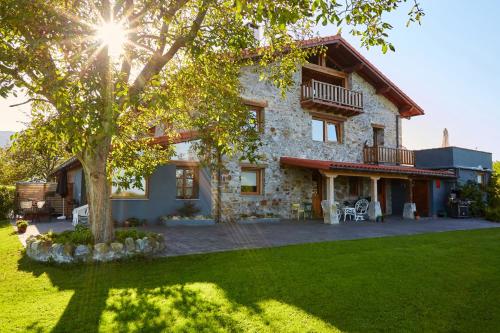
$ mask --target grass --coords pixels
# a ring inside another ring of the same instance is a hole
[[[231,331],[274,332],[278,331],[305,332],[347,331],[352,332],[388,331],[407,332],[498,332],[500,323],[500,229],[440,233],[414,236],[334,242],[171,258],[100,265],[50,266],[32,262],[23,255],[20,244],[10,225],[2,222],[0,229],[0,332],[161,332],[220,332]]]

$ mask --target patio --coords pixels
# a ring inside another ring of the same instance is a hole
[[[338,225],[324,225],[319,220],[301,221],[300,222],[288,220],[272,223],[224,224],[205,226],[168,226],[150,225],[141,229],[165,234],[167,246],[164,256],[174,256],[235,250],[242,249],[250,249],[329,241],[384,237],[438,232],[492,228],[500,227],[500,224],[478,219],[436,219],[406,220],[398,218],[390,218],[383,223],[365,222],[343,222]],[[58,222],[35,223],[29,226],[26,233],[18,236],[24,245],[27,236],[51,230],[58,232],[73,229],[70,221]]]

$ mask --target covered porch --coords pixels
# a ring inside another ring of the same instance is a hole
[[[356,201],[367,200],[369,204],[365,217],[374,221],[378,220],[384,216],[393,215],[411,218],[417,215],[424,217],[431,216],[431,189],[435,179],[454,178],[454,174],[450,172],[422,169],[406,166],[377,165],[317,160],[289,157],[281,157],[280,162],[283,167],[298,168],[303,168],[311,170],[313,175],[313,208],[316,212],[316,216],[323,215],[324,211],[318,203],[325,200],[332,211],[327,214],[331,216],[331,223],[337,223],[340,218],[345,219],[345,207],[354,208]]]

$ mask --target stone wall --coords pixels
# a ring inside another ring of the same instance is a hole
[[[303,109],[300,104],[301,70],[297,71],[294,76],[295,83],[283,99],[279,90],[270,83],[259,80],[259,75],[254,68],[247,68],[242,72],[241,81],[244,88],[243,97],[252,100],[266,101],[268,105],[264,110],[264,127],[262,135],[263,145],[258,153],[263,156],[259,163],[265,168],[263,194],[256,196],[240,195],[240,179],[241,165],[237,158],[225,161],[225,169],[223,175],[221,203],[223,221],[238,219],[247,215],[272,215],[289,218],[291,204],[312,200],[312,171],[295,168],[281,168],[279,161],[280,157],[285,156],[312,159],[363,163],[362,153],[364,144],[373,145],[372,124],[383,125],[385,129],[385,147],[397,147],[396,126],[401,126],[401,121],[397,118],[398,112],[397,107],[384,97],[375,93],[375,88],[355,73],[350,75],[349,82],[351,89],[362,92],[364,97],[364,113],[346,120],[344,124],[344,139],[343,143],[313,141],[311,135],[311,116],[308,110]],[[347,187],[341,180],[336,183],[336,192],[338,200],[345,197]],[[363,182],[363,192],[369,193],[370,182],[366,178]],[[218,182],[213,182],[214,192]]]

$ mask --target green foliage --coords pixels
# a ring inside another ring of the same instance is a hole
[[[493,172],[491,176],[490,182],[489,182],[487,191],[488,199],[488,206],[486,209],[486,217],[488,220],[500,222],[500,162],[496,161],[494,164]]]
[[[20,220],[16,221],[16,226],[18,230],[19,233],[24,233],[26,230],[28,226],[28,221],[24,220]]]
[[[126,238],[131,238],[135,240],[141,238],[143,238],[149,235],[149,233],[132,228],[128,228],[126,229],[121,229],[116,231],[115,234],[115,239],[119,242],[124,242]]]
[[[77,245],[83,244],[85,245],[94,243],[94,239],[91,230],[84,226],[77,225],[74,230],[69,230],[59,233],[51,233],[46,236],[51,239],[53,243],[69,244],[76,246]]]
[[[466,199],[471,201],[470,214],[475,217],[479,217],[484,216],[486,206],[485,201],[486,195],[485,191],[482,186],[472,181],[468,181],[468,182],[460,186],[459,187],[462,199]]]
[[[15,187],[11,186],[4,186],[0,185],[0,219],[4,219],[8,217],[15,207],[14,208],[15,191]]]
[[[200,210],[196,205],[195,203],[190,201],[186,201],[182,206],[177,209],[177,212],[180,216],[185,217],[191,217],[195,215],[200,212]]]

